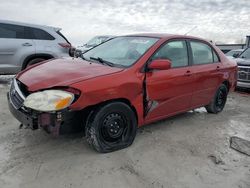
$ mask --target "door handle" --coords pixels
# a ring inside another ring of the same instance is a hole
[[[220,70],[220,66],[217,66],[216,69],[218,72]]]
[[[191,71],[189,70],[187,70],[185,74],[184,72],[184,76],[191,76]]]
[[[23,43],[22,46],[32,46],[32,44],[27,42],[25,43]]]

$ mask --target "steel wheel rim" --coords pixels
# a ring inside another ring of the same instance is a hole
[[[112,143],[116,143],[120,141],[123,141],[128,135],[127,136],[128,125],[127,118],[126,120],[125,116],[119,113],[110,113],[104,117],[102,122],[101,123],[100,134],[102,138],[105,142]]]

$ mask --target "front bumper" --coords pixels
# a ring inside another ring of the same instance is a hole
[[[7,96],[9,109],[13,116],[20,122],[25,125],[28,125],[26,126],[33,128],[31,129],[36,129],[39,128],[35,125],[37,125],[37,118],[35,116],[33,117],[28,113],[21,109],[16,109],[10,99],[10,95],[8,91]]]
[[[8,103],[10,112],[11,112],[16,119],[24,125],[34,130],[41,128],[42,128],[47,131],[46,132],[50,133],[55,136],[62,134],[74,132],[80,130],[81,126],[80,121],[78,121],[78,112],[74,111],[71,111],[67,109],[60,111],[48,113],[35,111],[30,109],[26,109],[25,107],[21,106],[20,108],[16,108],[12,101],[9,93],[7,93]]]
[[[242,88],[250,88],[250,82],[247,82],[237,81],[237,87]]]

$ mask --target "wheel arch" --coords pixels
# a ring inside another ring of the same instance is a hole
[[[138,124],[138,114],[136,109],[128,99],[124,98],[115,98],[117,99],[112,99],[104,101],[101,102],[94,105],[88,106],[83,109],[82,108],[82,112],[88,116],[90,112],[101,106],[103,106],[110,103],[115,102],[120,102],[124,103],[130,107],[134,113]]]
[[[28,63],[29,62],[34,59],[39,58],[44,58],[46,60],[54,58],[55,57],[50,54],[42,53],[38,53],[40,54],[34,54],[27,56],[24,60],[22,64],[22,71],[25,67],[26,69],[26,67]]]

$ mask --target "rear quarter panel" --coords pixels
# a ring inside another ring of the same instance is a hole
[[[230,91],[234,91],[237,84],[238,70],[237,63],[232,59],[228,59],[224,66],[225,66],[226,72],[227,70],[229,84],[230,88]]]
[[[229,87],[230,91],[234,91],[237,83],[237,75],[238,69],[236,61],[234,59],[230,59],[226,57],[224,53],[216,46],[213,46],[216,50],[220,57],[220,59],[223,64],[223,70],[222,68],[223,75],[223,79],[228,81],[229,83]]]

